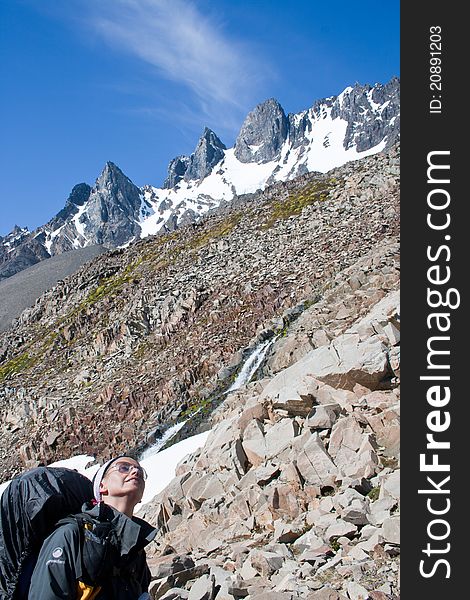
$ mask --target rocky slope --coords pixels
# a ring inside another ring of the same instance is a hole
[[[153,237],[99,257],[43,295],[32,308],[25,310],[12,329],[0,336],[1,474],[3,480],[26,466],[87,452],[101,459],[129,447],[141,448],[173,421],[199,408],[207,410],[218,403],[217,394],[227,389],[248,352],[261,341],[280,332],[312,304],[316,305],[335,284],[335,276],[373,249],[398,240],[399,149],[394,149],[345,165],[326,174],[308,174],[244,198],[199,222],[163,236]],[[354,298],[363,293],[375,298],[397,282],[396,248],[377,286],[348,299],[341,311],[340,326],[350,323],[368,306],[356,305]],[[336,333],[332,324],[320,331],[299,333],[299,348],[315,345]],[[359,289],[373,273],[369,268],[355,276]]]
[[[293,334],[288,328],[282,346],[272,345],[271,368],[276,364],[280,370],[229,395],[212,417],[212,429],[204,447],[178,464],[175,479],[138,513],[159,526],[159,535],[148,551],[153,578],[152,597],[165,599],[266,600],[293,600],[299,598],[314,600],[387,600],[399,598],[400,517],[399,418],[400,333],[399,292],[395,275],[397,246],[388,242],[335,278],[337,285],[319,304],[305,311]],[[298,332],[316,334],[319,347],[309,349],[298,344]],[[348,313],[358,310],[367,314],[346,328]],[[297,359],[293,358],[292,348],[296,349]]]
[[[108,162],[93,187],[83,182],[74,187],[63,209],[47,223],[32,232],[18,228],[4,238],[0,237],[0,281],[31,265],[55,255],[98,243],[108,248],[118,248],[158,232],[167,232],[195,221],[222,202],[232,201],[235,196],[262,190],[276,182],[290,180],[302,174],[315,171],[326,172],[345,163],[392,147],[399,137],[400,104],[399,99],[399,79],[393,78],[390,82],[373,86],[356,84],[343,90],[339,95],[316,101],[311,108],[296,114],[287,114],[275,99],[269,99],[255,107],[247,116],[233,147],[228,149],[213,131],[206,127],[191,156],[178,156],[170,162],[167,178],[161,188],[148,185],[138,188],[114,163]]]
[[[400,367],[399,146],[323,174],[311,173],[230,202],[198,223],[100,256],[39,298],[0,338],[0,453],[2,481],[25,467],[84,452],[102,459],[129,448],[142,449],[171,424],[185,419],[180,435],[211,428],[205,446],[179,463],[174,480],[138,513],[159,527],[158,537],[147,549],[152,574],[151,597],[165,600],[399,600],[400,439],[399,434]],[[266,339],[273,342],[252,383],[225,394],[247,357]]]

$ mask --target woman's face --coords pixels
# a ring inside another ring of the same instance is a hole
[[[113,462],[105,474],[101,482],[100,489],[102,496],[115,497],[122,497],[126,496],[138,503],[142,498],[145,488],[144,471],[137,461],[129,457],[121,457]]]

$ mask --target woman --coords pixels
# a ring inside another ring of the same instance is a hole
[[[77,600],[136,600],[146,598],[150,579],[144,548],[156,536],[156,529],[143,520],[133,516],[134,509],[143,497],[146,475],[144,470],[135,459],[128,456],[119,456],[102,465],[93,478],[94,502],[85,504],[83,512],[60,521],[57,529],[47,538],[42,546],[32,577],[28,599],[33,600],[54,600],[58,599]]]

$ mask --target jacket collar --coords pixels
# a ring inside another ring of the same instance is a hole
[[[112,507],[102,502],[90,508],[89,503],[84,507],[87,514],[99,521],[107,521],[112,523],[120,542],[120,553],[122,557],[132,552],[136,552],[142,549],[150,543],[155,537],[157,533],[157,529],[141,518],[134,516],[131,518]]]

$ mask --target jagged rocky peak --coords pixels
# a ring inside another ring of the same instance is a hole
[[[170,189],[176,186],[181,180],[184,176],[188,168],[190,159],[186,156],[180,155],[171,160],[168,167],[168,175],[163,185],[163,189]]]
[[[190,157],[188,168],[184,176],[184,180],[190,180],[201,179],[208,175],[216,164],[222,160],[226,147],[212,130],[206,127],[198,143],[194,153]]]
[[[5,239],[18,238],[29,233],[29,231],[27,227],[22,228],[16,224],[15,224],[11,232],[1,239]]]
[[[21,230],[0,239],[0,279],[52,255],[94,244],[102,244],[109,248],[121,247],[140,237],[171,230],[195,219],[242,194],[253,193],[279,181],[286,181],[311,171],[325,172],[368,151],[376,152],[389,149],[399,140],[400,101],[399,96],[399,79],[395,77],[385,84],[365,85],[357,83],[348,87],[338,95],[320,99],[304,111],[287,116],[278,101],[272,98],[258,105],[246,117],[233,149],[228,150],[212,130],[206,127],[191,155],[179,155],[170,162],[163,190],[148,186],[139,188],[111,161],[107,162],[92,188],[83,182],[74,187],[62,210],[45,225],[31,233]],[[267,172],[255,176],[251,165],[263,163]],[[206,178],[210,178],[207,186],[197,185]],[[233,151],[242,165],[231,160]],[[245,164],[248,171],[244,177]]]
[[[98,197],[101,202],[111,206],[115,206],[121,209],[133,211],[140,209],[140,189],[123,173],[119,167],[108,160],[101,174],[96,181],[95,187],[92,189],[89,200],[92,204]]]
[[[121,170],[114,162],[108,161],[105,165],[100,175],[97,179],[95,185],[95,189],[110,189],[114,186],[120,186],[125,185],[129,183],[133,185],[131,181]]]
[[[170,162],[168,169],[168,175],[163,187],[167,189],[172,188],[183,179],[186,181],[195,180],[199,180],[209,175],[215,165],[223,159],[226,147],[216,134],[206,126],[194,151],[190,157],[182,155],[177,157]]]
[[[282,107],[277,100],[272,98],[256,106],[254,110],[249,113],[244,122],[236,141],[235,148],[235,155],[239,161],[244,163],[253,162],[263,163],[271,161],[278,157],[281,148],[288,135],[289,125],[288,120]]]
[[[289,139],[291,147],[294,149],[302,145],[307,145],[308,143],[306,136],[312,129],[312,122],[310,119],[308,109],[302,113],[296,114],[291,112],[288,116],[289,128]]]
[[[331,118],[339,117],[349,122],[343,142],[345,150],[355,146],[358,152],[366,151],[380,143],[385,138],[387,148],[391,147],[398,138],[399,128],[400,99],[399,92],[399,81],[395,76],[387,84],[363,85],[357,83],[335,98],[332,108]]]
[[[91,186],[85,183],[80,183],[75,185],[72,190],[66,202],[73,204],[77,206],[82,206],[88,199],[90,195],[91,191]]]
[[[48,223],[49,227],[53,230],[62,225],[63,222],[72,217],[78,212],[78,208],[84,205],[89,199],[92,187],[85,183],[79,183],[73,187],[71,192],[67,200],[64,208]]]
[[[23,233],[28,232],[28,228],[22,228],[16,224],[15,224],[11,232],[12,235],[18,235]]]
[[[140,232],[140,228],[138,224],[141,202],[141,191],[114,163],[108,161],[90,194],[85,212],[80,216],[80,222],[83,226],[88,243],[102,244],[111,247],[118,246],[127,242]]]
[[[385,103],[388,100],[397,106],[399,105],[398,101],[399,97],[400,82],[397,77],[392,77],[392,79],[387,83],[383,85],[379,84],[374,85],[372,89],[372,98],[376,103],[381,104]]]
[[[4,236],[0,236],[0,255],[2,252],[2,248],[6,248],[9,252],[15,246],[21,243],[24,238],[30,234],[29,229],[26,227],[22,228],[15,224],[11,232]],[[0,263],[1,261],[1,255],[0,257]]]

